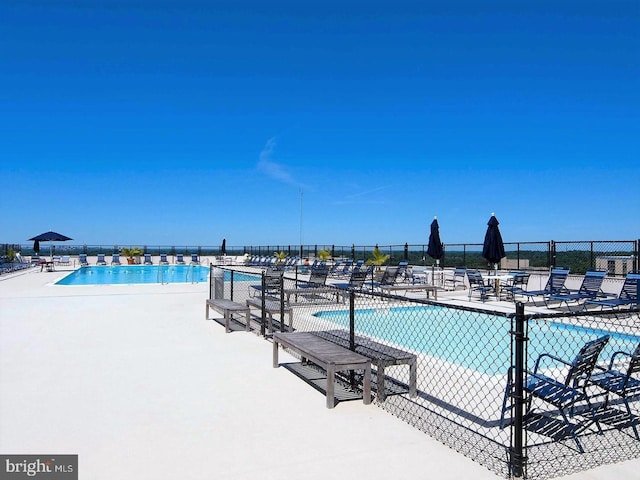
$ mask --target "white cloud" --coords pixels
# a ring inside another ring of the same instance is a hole
[[[268,176],[274,179],[293,186],[300,187],[300,185],[287,170],[284,165],[282,165],[271,160],[276,146],[276,141],[275,137],[271,137],[266,143],[259,155],[258,169]]]

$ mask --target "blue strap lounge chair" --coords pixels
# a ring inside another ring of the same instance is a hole
[[[97,265],[107,265],[106,261],[105,260],[105,254],[100,254],[100,252],[97,256],[96,266]]]
[[[284,270],[281,266],[273,266],[266,269],[262,277],[263,281],[259,284],[254,284],[249,286],[249,296],[258,296],[263,294],[269,297],[278,297],[282,289]]]
[[[373,266],[369,266],[366,268],[362,268],[354,269],[352,272],[348,283],[340,283],[332,285],[336,288],[347,291],[361,291],[363,288],[367,279],[372,276],[373,270]]]
[[[504,293],[507,300],[516,300],[516,295],[520,295],[524,292],[527,287],[530,276],[530,274],[525,272],[512,272],[513,279],[501,288],[501,294]]]
[[[198,254],[192,253],[191,256],[191,262],[189,262],[193,265],[199,265],[200,263],[199,257]]]
[[[556,301],[566,304],[567,308],[571,309],[569,302],[578,302],[582,300],[592,300],[601,297],[606,297],[601,288],[602,283],[606,275],[606,271],[587,271],[584,276],[580,288],[577,290],[568,290],[567,292],[550,294],[546,298],[547,306],[549,302]]]
[[[185,264],[184,257],[182,253],[177,253],[176,256],[175,263],[178,264]]]
[[[120,259],[120,255],[117,253],[113,253],[112,256],[111,265],[121,265]]]
[[[144,265],[153,265],[151,254],[145,253],[144,256],[144,262],[143,260]]]
[[[600,354],[610,339],[609,334],[588,342],[579,350],[574,360],[570,362],[551,354],[541,354],[536,361],[533,371],[526,371],[523,389],[529,395],[525,397],[527,401],[525,417],[525,421],[543,424],[542,417],[552,420],[557,411],[544,411],[545,415],[537,414],[535,416],[531,407],[533,400],[537,399],[554,407],[560,413],[562,420],[559,425],[551,420],[544,428],[544,435],[563,437],[567,435],[573,437],[581,454],[585,452],[578,438],[577,433],[582,426],[582,422],[574,424],[569,421],[569,417],[573,417],[578,404],[586,404],[588,412],[582,409],[579,413],[588,413],[590,418],[597,426],[600,433],[602,432],[596,413],[596,408],[590,403],[590,396],[587,390],[591,383],[591,379]],[[505,426],[504,419],[505,414],[508,409],[507,400],[512,395],[513,381],[513,369],[510,368],[504,397],[500,425],[501,429]],[[562,379],[549,376],[545,372],[559,372],[566,371],[566,376]],[[563,365],[564,369],[558,368]]]
[[[159,264],[162,265],[168,265],[169,263],[167,259],[167,254],[163,253],[161,253],[160,256]]]
[[[596,371],[590,380],[591,383],[605,390],[606,394],[605,407],[609,404],[609,394],[613,394],[621,398],[625,405],[636,439],[640,440],[640,436],[637,428],[638,418],[633,415],[628,401],[633,398],[637,399],[640,394],[640,380],[632,376],[640,373],[640,342],[632,353],[618,351],[613,354],[610,360],[609,366],[606,370],[600,367],[596,367]],[[618,359],[627,357],[626,362],[623,362]],[[626,364],[626,369],[619,368]]]
[[[527,290],[523,290],[519,293],[524,296],[529,300],[534,297],[542,296],[544,298],[549,295],[566,293],[568,291],[564,285],[570,271],[569,269],[557,268],[553,268],[545,286],[542,290],[535,290],[531,291]]]
[[[640,288],[640,273],[628,273],[625,279],[625,281],[620,292],[616,298],[600,299],[590,299],[585,301],[584,306],[586,308],[591,305],[595,306],[599,306],[603,309],[606,308],[618,309],[623,306],[638,306],[638,295]]]
[[[399,277],[399,267],[395,266],[387,266],[384,271],[383,274],[378,281],[372,281],[371,286],[373,290],[377,289],[381,291],[386,287],[395,286],[396,282]]]
[[[89,266],[89,264],[87,258],[87,254],[79,254],[79,258],[78,259],[80,266],[85,267]]]

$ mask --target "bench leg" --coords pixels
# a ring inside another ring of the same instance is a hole
[[[334,385],[335,377],[335,367],[330,365],[327,368],[327,378],[326,401],[326,407],[330,409],[334,408],[335,404],[335,383]]]
[[[224,314],[225,329],[225,333],[230,333],[230,313],[227,309]]]
[[[273,343],[273,368],[277,368],[279,367],[278,354],[278,349],[279,345],[277,341],[274,340]]]
[[[378,402],[384,402],[386,398],[385,381],[385,369],[384,365],[377,365],[377,376],[378,398]]]
[[[364,370],[363,389],[363,403],[367,405],[371,403],[371,365],[367,364]]]
[[[410,397],[414,398],[417,397],[417,363],[415,358],[409,365],[410,369],[409,390]]]
[[[245,328],[246,332],[250,332],[250,318],[251,316],[250,311],[249,309],[246,313],[246,324]]]
[[[205,311],[205,319],[208,320],[209,318],[209,304],[207,303],[205,303],[206,310]]]

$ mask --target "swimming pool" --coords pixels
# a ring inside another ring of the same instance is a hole
[[[510,364],[510,319],[492,315],[435,307],[403,307],[379,309],[363,309],[355,311],[355,328],[360,333],[385,340],[404,348],[434,357],[489,375],[505,374]],[[570,354],[569,361],[584,343],[606,334],[612,336],[602,354],[601,358],[609,358],[613,352],[619,350],[632,351],[640,341],[640,337],[626,334],[547,321],[529,321],[528,348],[529,361],[533,362],[542,353],[554,353],[563,358]],[[349,310],[316,312],[316,316],[344,328],[349,329]],[[554,367],[549,361],[544,367]]]
[[[209,267],[196,265],[121,265],[119,266],[91,266],[78,269],[58,281],[55,285],[103,285],[126,284],[187,283],[196,283],[209,282]],[[233,281],[253,281],[260,280],[260,277],[235,272]],[[225,281],[230,281],[230,272],[225,271]]]

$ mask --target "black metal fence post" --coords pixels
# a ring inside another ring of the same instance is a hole
[[[349,293],[349,349],[355,352],[355,293],[352,289]],[[355,387],[356,382],[355,379],[355,373],[352,369],[349,374],[350,376],[350,384],[353,390]]]
[[[525,323],[524,304],[519,301],[516,305],[515,330],[512,332],[514,344],[514,385],[511,393],[513,413],[513,421],[511,427],[510,468],[512,478],[524,478],[526,467],[526,456],[524,452],[524,391],[523,387],[525,364],[525,343],[527,340],[525,333]]]
[[[267,286],[266,281],[266,277],[265,272],[262,272],[261,277],[261,323],[260,332],[263,337],[265,336],[266,328],[265,330],[266,324],[266,311],[265,313],[266,305],[266,301],[265,294]]]
[[[230,300],[233,301],[234,297],[234,269],[230,270]]]

